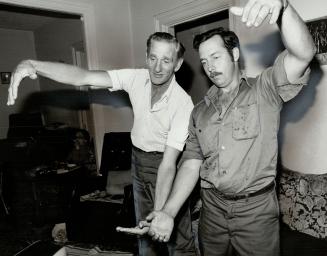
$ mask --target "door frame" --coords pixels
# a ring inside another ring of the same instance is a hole
[[[20,6],[30,8],[53,11],[72,14],[80,15],[83,26],[84,39],[85,45],[87,62],[87,66],[89,69],[98,70],[99,68],[99,63],[96,36],[95,13],[93,5],[88,3],[82,3],[77,1],[69,0],[53,0],[49,1],[41,0],[0,0],[0,4],[1,3]],[[98,168],[100,164],[99,157],[100,153],[97,151],[101,150],[101,146],[98,145],[101,140],[100,136],[97,134],[99,133],[94,127],[90,128],[94,139],[95,144],[96,160]],[[91,121],[94,125],[94,117],[96,110],[91,103],[90,110]]]
[[[177,8],[160,13],[154,16],[155,30],[157,31],[168,32],[175,35],[174,26],[190,21],[198,19],[227,9],[232,5],[233,1],[227,0],[219,0],[221,1],[214,0],[196,0],[191,2],[190,2],[177,7]],[[229,22],[229,26],[230,30],[234,30],[234,16],[230,15]]]
[[[39,0],[28,0],[30,1],[22,0],[0,0],[0,3],[2,3],[32,8],[47,10],[80,15],[83,24],[84,30],[84,36],[87,58],[88,68],[93,69],[98,69],[99,65],[98,54],[97,50],[96,37],[95,14],[93,5],[86,3],[81,3],[76,1],[66,0],[53,0],[49,1]]]

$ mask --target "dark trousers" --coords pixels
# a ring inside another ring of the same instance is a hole
[[[279,208],[275,190],[270,191],[260,195],[238,200],[225,200],[218,194],[216,189],[201,189],[202,208],[200,216],[199,227],[199,241],[201,254],[205,256],[211,255],[218,256],[226,256],[232,249],[237,255],[246,256],[277,256],[280,254],[279,249]]]
[[[163,155],[162,153],[154,152],[143,152],[140,150],[133,148],[132,157],[132,168],[133,186],[136,220],[137,224],[140,220],[144,220],[149,213],[153,211],[155,195],[155,187],[158,168],[161,162]],[[171,238],[168,243],[163,243],[155,242],[148,236],[139,237],[139,256],[165,255],[163,256],[172,255],[176,256],[179,255],[195,255],[194,242],[192,234],[190,211],[188,201],[182,208],[175,219],[175,227]]]

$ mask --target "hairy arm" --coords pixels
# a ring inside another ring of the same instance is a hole
[[[202,160],[194,159],[190,159],[185,161],[184,161],[178,172],[170,195],[165,205],[162,210],[171,216],[175,217],[182,206],[193,190],[199,178],[199,173],[202,162]]]
[[[11,82],[8,91],[8,98],[7,105],[13,105],[18,95],[18,88],[22,80],[26,77],[28,77],[32,79],[36,79],[38,75],[51,79],[60,83],[69,84],[75,86],[90,85],[88,86],[108,88],[112,87],[112,82],[110,76],[104,71],[91,71],[80,68],[76,66],[71,65],[62,63],[50,62],[31,60],[25,60],[20,62],[14,71],[11,78]]]

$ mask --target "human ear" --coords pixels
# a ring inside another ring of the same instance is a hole
[[[232,50],[233,57],[233,61],[236,62],[239,60],[240,56],[240,52],[238,47],[234,47]]]
[[[177,72],[180,68],[184,60],[183,58],[179,58],[177,61],[177,63],[175,65],[174,71]]]

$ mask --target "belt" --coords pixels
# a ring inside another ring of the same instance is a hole
[[[164,152],[154,151],[150,151],[148,152],[144,151],[141,149],[133,145],[132,144],[132,148],[134,151],[146,154],[158,155],[162,155],[163,153]]]
[[[251,193],[241,194],[226,194],[219,192],[218,191],[219,196],[223,198],[223,199],[230,200],[238,200],[245,199],[251,197],[257,196],[273,190],[275,187],[275,183],[274,181],[270,183],[270,184],[263,188],[257,191]]]

